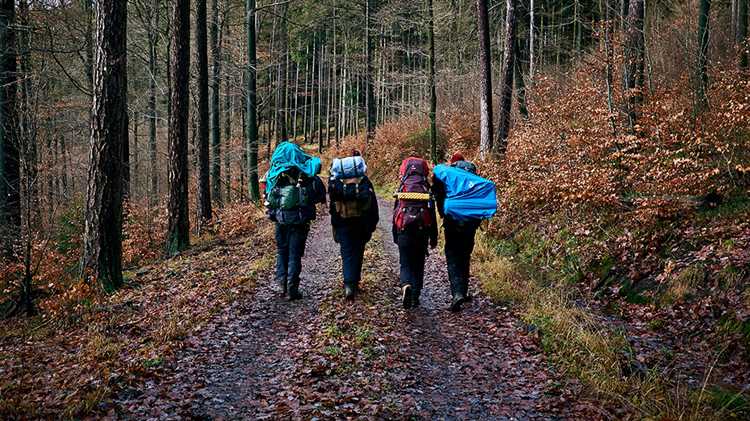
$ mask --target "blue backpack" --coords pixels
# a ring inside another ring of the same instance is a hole
[[[445,185],[446,196],[443,212],[457,221],[479,220],[492,218],[497,210],[496,186],[493,182],[462,169],[445,165],[438,165],[433,169],[434,177]]]

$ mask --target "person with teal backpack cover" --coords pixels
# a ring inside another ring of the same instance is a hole
[[[284,294],[288,294],[289,301],[302,298],[299,288],[302,259],[311,221],[316,219],[316,204],[326,202],[326,193],[325,186],[317,175],[321,168],[321,162],[319,158],[308,155],[297,145],[288,141],[279,144],[272,155],[270,168],[266,176],[265,204],[268,216],[275,224],[275,237],[277,245],[276,278]]]
[[[459,152],[451,156],[450,165],[438,165],[433,170],[433,192],[437,205],[437,209],[442,218],[445,232],[445,253],[451,291],[451,311],[459,311],[463,303],[471,299],[468,289],[471,257],[474,248],[475,234],[482,220],[491,218],[497,211],[496,190],[494,183],[477,175],[475,165],[465,160]]]

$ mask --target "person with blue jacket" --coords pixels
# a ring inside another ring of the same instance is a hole
[[[437,209],[442,219],[445,233],[445,244],[444,249],[452,298],[450,308],[454,312],[459,311],[463,303],[472,299],[468,291],[471,257],[475,244],[475,234],[480,225],[481,219],[459,221],[446,214],[444,207],[447,194],[445,184],[436,178],[433,178],[432,190],[437,204]],[[465,160],[462,154],[456,152],[448,163],[452,166],[476,174],[476,168],[473,164]]]
[[[316,204],[326,203],[326,188],[318,176],[321,166],[320,159],[304,153],[299,146],[287,140],[279,144],[272,155],[271,166],[266,177],[266,199],[267,215],[275,224],[275,236],[277,247],[277,254],[275,278],[290,301],[302,298],[299,288],[303,257],[311,222],[317,218]]]

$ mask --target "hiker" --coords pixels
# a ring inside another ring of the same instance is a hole
[[[331,167],[331,176],[329,182],[329,206],[334,239],[340,246],[343,269],[344,292],[346,300],[353,300],[359,289],[365,248],[377,226],[379,215],[376,195],[372,184],[366,174],[367,166],[359,151],[354,149],[349,157],[334,160]]]
[[[393,225],[392,229],[394,242],[398,245],[400,266],[401,300],[404,308],[408,309],[419,304],[421,292],[423,285],[425,260],[428,253],[428,245],[433,249],[437,246],[438,234],[434,202],[430,193],[429,174],[429,165],[425,160],[417,157],[409,157],[402,162],[399,173],[401,180],[399,188],[394,195],[396,199],[394,205]]]
[[[477,176],[476,165],[465,160],[461,153],[454,153],[449,162],[449,168],[443,165],[436,166],[434,173],[432,189],[443,224],[445,235],[445,243],[444,247],[451,293],[450,310],[455,312],[460,310],[463,303],[472,300],[468,291],[471,258],[475,241],[475,234],[482,220],[492,216],[497,208],[494,184],[490,181]],[[448,197],[452,197],[450,206],[446,206]]]
[[[325,186],[317,175],[320,171],[321,163],[319,158],[305,154],[299,146],[288,141],[279,144],[272,155],[270,168],[266,176],[266,205],[269,218],[275,222],[275,236],[277,245],[276,280],[281,287],[283,293],[291,301],[302,298],[299,288],[301,268],[301,262],[304,252],[311,221],[316,219],[316,204],[326,202],[326,193]]]

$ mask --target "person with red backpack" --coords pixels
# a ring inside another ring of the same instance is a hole
[[[409,157],[402,162],[399,173],[401,178],[399,187],[395,194],[396,199],[394,206],[393,225],[392,229],[394,242],[399,246],[401,298],[404,308],[408,309],[419,304],[420,296],[423,285],[425,260],[428,253],[428,245],[433,249],[437,246],[438,234],[434,201],[431,192],[429,177],[430,168],[426,160],[416,157]]]
[[[444,251],[446,259],[452,299],[451,300],[450,310],[455,312],[460,310],[463,303],[472,299],[467,290],[470,276],[470,265],[475,239],[475,234],[482,220],[467,218],[459,220],[448,214],[445,209],[445,203],[447,195],[446,186],[437,176],[433,176],[432,191],[436,200],[438,211],[442,219],[445,233],[445,244]],[[465,160],[462,154],[456,152],[449,161],[450,166],[476,175],[476,168],[474,164]]]
[[[334,236],[334,240],[340,245],[343,269],[344,292],[346,300],[353,300],[359,288],[365,248],[377,226],[379,219],[379,214],[377,198],[372,184],[366,175],[367,167],[359,151],[354,149],[350,157],[334,160],[331,167],[331,176],[329,181],[330,213]]]

